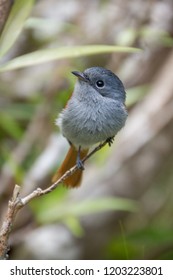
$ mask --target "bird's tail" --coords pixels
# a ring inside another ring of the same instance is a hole
[[[71,168],[76,164],[77,156],[78,152],[77,151],[73,145],[71,145],[67,154],[63,162],[60,167],[55,174],[52,179],[52,182],[56,182],[65,172]],[[83,170],[79,169],[73,174],[63,181],[63,183],[66,187],[73,188],[79,186],[81,182],[82,178],[82,171]],[[83,159],[88,153],[88,149],[84,150],[81,150],[80,153],[80,158]]]

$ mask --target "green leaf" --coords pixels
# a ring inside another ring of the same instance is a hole
[[[63,221],[63,222],[70,230],[76,237],[80,237],[84,235],[84,229],[82,227],[78,218],[71,216],[70,216]]]
[[[59,205],[64,205],[65,203],[64,201],[68,192],[68,191],[66,188],[62,187],[58,187],[52,192],[47,195],[40,197],[39,202],[38,204],[37,200],[33,200],[30,204],[31,207],[33,211],[36,215],[37,217],[37,212],[39,216],[40,215],[46,210],[44,209],[51,209],[52,207],[56,207],[58,204],[58,208],[62,207]]]
[[[35,211],[36,218],[37,218],[39,222],[44,223],[54,222],[58,220],[62,220],[64,221],[68,219],[70,217],[76,217],[74,218],[80,217],[86,215],[91,215],[95,213],[98,213],[106,211],[132,211],[130,212],[136,211],[137,207],[137,204],[133,201],[128,199],[120,198],[112,198],[106,197],[108,198],[102,198],[95,200],[88,200],[81,202],[77,204],[71,204],[69,203],[67,208],[65,201],[59,201],[59,203],[53,203],[47,207],[42,207],[36,210],[38,211]]]
[[[79,57],[81,56],[98,54],[116,52],[127,52],[132,53],[141,51],[139,50],[141,49],[134,48],[117,46],[103,45],[88,45],[86,46],[81,46],[65,47],[61,47],[53,49],[48,49],[40,50],[14,58],[14,59],[0,66],[0,72],[7,71],[38,64],[58,59],[66,58]]]
[[[108,198],[102,198],[95,200],[87,201],[83,201],[83,203],[80,203],[76,205],[73,205],[73,207],[71,210],[71,214],[76,215],[74,216],[79,216],[97,213],[104,211],[113,211],[111,210],[118,211],[120,210],[125,211],[136,211],[137,207],[135,202],[131,200],[122,198],[112,198],[106,197]]]
[[[13,118],[10,114],[3,112],[1,112],[0,115],[0,125],[2,129],[3,127],[4,131],[5,131],[13,138],[17,140],[20,140],[23,134],[22,130],[19,125],[18,122],[17,123],[15,119],[13,119]]]
[[[33,5],[34,4],[34,0],[15,0],[13,5],[9,16],[1,36],[0,39],[0,57],[4,56],[13,45],[16,40],[21,32],[24,25],[24,23],[26,19],[30,13]]]

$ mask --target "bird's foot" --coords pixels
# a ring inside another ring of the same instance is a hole
[[[112,137],[107,138],[107,140],[106,140],[109,146],[109,147],[113,144],[114,140],[114,136]]]
[[[84,168],[85,170],[84,165],[81,159],[77,158],[77,162],[76,162],[78,169],[84,170]]]
[[[78,168],[79,169],[84,170],[84,168],[85,170],[84,165],[80,157],[81,146],[80,148],[79,146],[78,152],[76,164]]]

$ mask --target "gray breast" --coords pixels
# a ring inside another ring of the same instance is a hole
[[[60,127],[61,125],[62,134],[71,142],[76,146],[87,147],[102,141],[117,134],[118,131],[124,126],[127,115],[126,111],[123,105],[115,100],[108,98],[104,98],[103,102],[98,101],[87,103],[87,105],[83,102],[78,102],[69,105],[62,113],[59,119]]]

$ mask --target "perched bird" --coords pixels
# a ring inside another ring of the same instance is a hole
[[[100,67],[87,68],[84,72],[73,71],[72,73],[78,78],[72,95],[68,101],[66,106],[59,115],[60,116],[56,119],[56,123],[59,127],[64,137],[68,140],[70,147],[68,152],[62,164],[53,177],[53,182],[57,181],[63,174],[77,163],[79,169],[65,180],[63,184],[68,187],[72,188],[80,185],[82,176],[83,165],[82,160],[87,154],[89,150],[94,144],[102,142],[106,140],[110,142],[121,128],[124,126],[127,118],[127,112],[125,104],[126,93],[122,82],[114,73],[107,69]]]

